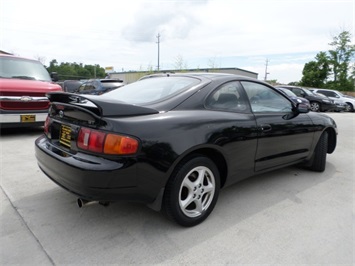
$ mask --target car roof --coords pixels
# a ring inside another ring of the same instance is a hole
[[[316,91],[321,90],[328,91],[332,91],[339,92],[336,90],[328,89],[318,88],[314,88],[311,90],[318,90]]]
[[[39,62],[39,63],[41,62],[35,59],[23,57],[9,54],[0,54],[0,57],[9,58],[20,59],[32,61]]]
[[[102,82],[106,83],[105,82],[109,83],[107,82],[123,82],[123,80],[117,79],[90,79],[83,82],[86,82],[84,83],[88,82],[97,81]]]
[[[276,86],[275,87],[275,88],[279,88],[292,89],[300,89],[310,91],[310,88],[300,87],[301,86],[286,85],[278,85]]]
[[[247,80],[256,81],[264,83],[263,81],[258,80],[254,78],[238,75],[226,73],[210,72],[189,72],[183,73],[179,72],[181,73],[163,73],[151,74],[143,77],[138,80],[141,80],[150,78],[167,77],[175,77],[173,76],[180,77],[189,77],[202,79],[209,80],[216,80],[228,78],[228,77],[243,80]]]
[[[123,80],[117,79],[100,79],[99,81],[104,83],[108,82],[106,83],[113,82],[123,82]]]

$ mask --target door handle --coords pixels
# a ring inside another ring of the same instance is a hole
[[[271,125],[267,124],[262,124],[260,127],[261,131],[266,132],[273,130],[272,129]]]

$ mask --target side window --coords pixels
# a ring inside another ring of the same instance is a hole
[[[79,92],[81,92],[85,90],[85,88],[86,84],[82,84],[78,89]]]
[[[206,101],[206,108],[211,109],[226,111],[237,112],[244,112],[242,113],[250,112],[250,110],[247,99],[243,90],[239,82],[233,81],[235,82],[229,82],[222,85],[218,88],[211,94],[208,97]]]
[[[336,93],[329,91],[319,90],[318,92],[326,96],[331,97],[338,97]]]
[[[85,91],[90,91],[95,89],[93,82],[87,82],[84,88]]]
[[[281,95],[272,89],[262,84],[257,83],[253,82],[241,81],[242,84],[248,96],[251,106],[253,112],[292,112],[292,106],[291,102]]]
[[[301,89],[295,88],[291,90],[299,97],[302,97]]]

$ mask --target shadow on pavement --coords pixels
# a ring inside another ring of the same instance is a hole
[[[13,204],[46,251],[56,264],[108,264],[112,263],[129,264],[141,263],[148,264],[162,263],[184,252],[205,241],[209,241],[231,227],[237,227],[243,221],[269,208],[286,200],[301,204],[302,202],[296,195],[331,178],[336,168],[328,162],[326,174],[312,172],[295,167],[291,167],[253,177],[221,190],[220,197],[215,209],[207,220],[198,226],[191,228],[183,228],[169,221],[162,215],[141,204],[122,202],[114,203],[107,207],[99,205],[92,205],[79,209],[76,203],[77,197],[54,185],[44,192],[39,193],[16,200]],[[4,216],[9,210],[4,210]]]

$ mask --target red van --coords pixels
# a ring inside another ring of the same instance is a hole
[[[57,84],[53,82],[51,77],[46,69],[39,61],[30,59],[23,58],[11,55],[0,54],[0,127],[3,128],[8,127],[31,126],[39,126],[43,125],[48,113],[49,103],[46,93],[54,91],[62,91],[62,88]]]

